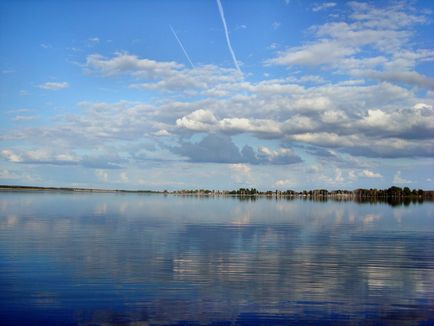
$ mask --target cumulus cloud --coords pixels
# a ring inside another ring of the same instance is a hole
[[[248,176],[267,175],[272,170],[273,176],[265,181],[280,187],[291,187],[292,180],[299,181],[285,166],[293,163],[292,169],[306,172],[314,183],[332,185],[359,180],[383,183],[389,160],[383,158],[405,158],[409,160],[394,160],[393,167],[405,170],[397,162],[431,162],[434,155],[434,83],[428,67],[434,61],[434,51],[426,48],[430,45],[415,36],[416,24],[429,23],[427,13],[407,2],[379,4],[372,2],[317,2],[308,8],[320,13],[330,9],[340,15],[329,15],[324,23],[311,27],[301,34],[307,36],[304,42],[285,46],[282,40],[270,47],[264,70],[242,76],[235,68],[223,68],[213,64],[184,65],[169,59],[164,60],[126,52],[107,54],[92,53],[81,59],[86,78],[102,77],[109,83],[115,78],[117,86],[130,88],[128,94],[140,99],[140,91],[145,91],[142,102],[122,100],[102,102],[85,101],[69,107],[53,120],[40,119],[37,124],[30,122],[31,113],[4,113],[8,122],[29,120],[29,123],[14,123],[0,137],[2,143],[1,157],[4,163],[18,169],[34,168],[25,164],[63,165],[98,169],[101,178],[118,182],[135,182],[134,173],[126,174],[125,168],[176,164],[198,169],[201,163],[221,163],[218,168],[243,177],[238,179],[241,183],[249,181]],[[61,89],[70,86],[65,82],[39,84],[42,89]],[[306,155],[309,166],[297,165]],[[408,181],[397,172],[395,182]]]
[[[276,150],[272,150],[264,146],[258,147],[258,152],[257,156],[258,158],[258,162],[262,163],[273,164],[280,164],[284,165],[298,163],[302,162],[302,160],[299,156],[294,153],[294,151],[288,148],[281,148]]]
[[[12,163],[57,164],[76,165],[102,169],[118,168],[126,164],[140,164],[145,160],[186,160],[190,162],[213,162],[250,165],[278,164],[282,165],[301,162],[298,152],[308,151],[309,159],[338,161],[340,156],[362,158],[434,157],[434,102],[431,95],[424,95],[420,88],[432,89],[432,78],[415,70],[418,64],[434,60],[434,51],[415,48],[412,27],[426,22],[425,13],[415,11],[403,4],[377,7],[372,3],[347,2],[337,21],[332,17],[324,24],[311,27],[308,31],[312,37],[303,44],[278,52],[267,61],[267,65],[299,66],[319,66],[336,77],[340,81],[327,80],[327,75],[303,75],[303,70],[292,71],[287,77],[250,81],[248,75],[243,77],[237,70],[210,65],[186,66],[173,61],[161,61],[122,52],[109,56],[94,53],[87,56],[82,66],[87,72],[108,78],[121,75],[124,83],[136,91],[145,90],[154,95],[146,103],[120,100],[116,102],[81,102],[73,113],[60,117],[51,125],[29,127],[25,126],[0,135],[0,140],[22,142],[27,150],[7,149],[2,152],[2,157]],[[248,145],[238,147],[230,138],[248,134]],[[58,148],[45,156],[28,153],[29,149]],[[373,177],[376,173],[366,166],[366,171],[353,174],[359,177]],[[342,177],[348,180],[350,175],[329,175],[332,180]],[[197,139],[197,134],[208,135],[196,142],[186,139]],[[95,148],[101,148],[101,153],[90,155]],[[269,147],[261,147],[255,139],[259,139]],[[153,149],[144,148],[152,143]],[[298,148],[296,154],[290,147]]]
[[[412,183],[412,181],[405,178],[401,176],[401,171],[398,170],[395,174],[393,178],[393,184],[399,184],[399,185],[403,184],[407,184]]]
[[[207,136],[197,143],[184,142],[178,147],[173,147],[172,151],[187,158],[191,161],[196,162],[232,163],[237,163],[242,162],[242,158],[238,148],[232,141],[230,137],[219,135],[214,135],[212,134]]]
[[[313,39],[303,45],[289,48],[283,51],[279,51],[274,58],[266,60],[266,65],[283,65],[287,66],[300,65],[314,66],[323,65],[340,73],[353,75],[357,77],[369,78],[397,83],[403,83],[433,90],[434,85],[434,79],[416,72],[416,64],[425,61],[433,61],[434,51],[425,49],[417,49],[409,50],[409,42],[413,33],[412,27],[418,24],[423,24],[427,22],[427,14],[418,12],[409,4],[399,3],[393,3],[386,7],[377,7],[365,2],[348,2],[347,6],[350,13],[347,20],[328,22],[322,25],[312,27],[310,31]],[[314,6],[312,11],[318,11],[333,7],[337,4],[329,2]],[[372,48],[376,50],[373,55]]]
[[[279,127],[279,123],[271,120],[261,119],[235,118],[226,118],[219,120],[215,117],[213,113],[207,110],[199,109],[181,118],[176,120],[176,125],[181,128],[187,129],[193,131],[201,131],[212,132],[219,131],[231,133],[241,133],[245,132],[260,133],[267,133],[271,134],[276,133],[280,133]]]
[[[217,120],[212,112],[205,110],[201,109],[193,112],[181,118],[176,120],[176,126],[194,131],[213,131],[214,125],[216,124]]]
[[[416,105],[411,108],[394,110],[394,112],[387,112],[377,109],[369,109],[366,116],[354,123],[354,127],[364,129],[370,133],[377,132],[382,133],[383,136],[388,135],[392,137],[396,137],[399,136],[411,139],[424,138],[430,138],[434,137],[434,111],[432,107],[427,106],[419,108]]]
[[[307,88],[281,80],[253,83],[248,82],[230,83],[231,87],[227,90],[228,95],[222,98],[175,100],[169,98],[155,103],[146,103],[123,101],[113,103],[95,102],[80,102],[81,112],[67,116],[56,125],[48,127],[26,128],[0,136],[2,140],[38,139],[38,142],[50,142],[54,140],[60,142],[70,150],[86,147],[90,150],[97,145],[111,144],[114,140],[132,144],[143,137],[149,137],[170,142],[171,136],[199,133],[216,133],[228,135],[243,134],[247,133],[257,138],[278,140],[283,143],[290,141],[314,145],[325,148],[330,148],[357,156],[376,157],[400,157],[429,156],[433,154],[434,116],[433,101],[416,97],[414,93],[404,88],[386,83],[376,85],[332,84],[317,85]],[[288,88],[292,91],[284,93],[276,90]],[[240,89],[245,93],[240,95]]]
[[[257,165],[260,164],[269,164],[282,165],[298,163],[302,162],[301,158],[288,148],[282,148],[275,151],[261,145],[256,152],[250,145],[246,145],[240,150],[233,142],[230,136],[215,134],[210,134],[197,143],[186,142],[182,142],[179,146],[170,148],[173,152],[187,158],[192,162],[225,163],[245,163]]]
[[[67,82],[46,82],[37,86],[39,87],[39,88],[47,90],[54,90],[52,91],[58,90],[65,89],[69,87],[69,83]]]

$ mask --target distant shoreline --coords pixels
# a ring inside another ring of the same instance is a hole
[[[26,186],[4,185],[0,185],[0,191],[42,191],[65,192],[84,192],[107,193],[164,193],[159,191],[143,190],[132,190],[110,189],[86,188],[64,187],[50,187],[30,186]]]
[[[209,197],[216,196],[243,197],[248,197],[252,198],[261,197],[286,198],[315,198],[319,199],[323,198],[338,199],[380,199],[384,200],[391,199],[416,199],[434,200],[434,190],[429,190],[415,189],[411,190],[407,187],[402,188],[393,186],[385,190],[373,189],[339,190],[334,190],[330,191],[325,189],[306,190],[298,192],[293,190],[281,191],[277,190],[273,191],[258,191],[254,188],[241,188],[237,190],[208,190],[204,189],[192,190],[159,191],[151,190],[135,190],[113,189],[86,188],[66,187],[48,187],[32,186],[10,185],[0,185],[0,192],[5,191],[19,192],[30,191],[65,192],[90,193],[126,193],[149,194],[168,194],[186,196],[205,196]]]

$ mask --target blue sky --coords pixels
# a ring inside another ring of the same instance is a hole
[[[9,1],[0,2],[0,184],[9,184],[137,189],[172,189],[195,188],[230,189],[247,186],[262,189],[283,189],[385,187],[393,185],[432,189],[434,174],[434,43],[433,34],[434,4],[430,1],[283,1]]]

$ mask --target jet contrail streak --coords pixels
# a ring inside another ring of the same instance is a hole
[[[169,26],[173,34],[181,48],[186,57],[190,64],[192,68],[196,68],[195,67],[190,58],[182,43],[178,37],[176,33],[170,24]]]
[[[226,38],[227,44],[233,60],[235,66],[239,73],[242,74],[242,73],[239,66],[234,52],[232,48],[230,40],[228,31],[224,14],[223,8],[221,4],[220,0],[216,0],[218,5],[220,15],[222,20]]]

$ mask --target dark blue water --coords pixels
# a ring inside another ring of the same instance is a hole
[[[2,192],[0,196],[0,319],[2,325],[24,324],[141,325],[155,324],[274,325],[296,324],[393,325],[434,325],[434,205],[430,203],[390,206],[386,204],[360,204],[351,202],[287,200],[183,197],[156,195],[28,192],[24,193]]]

